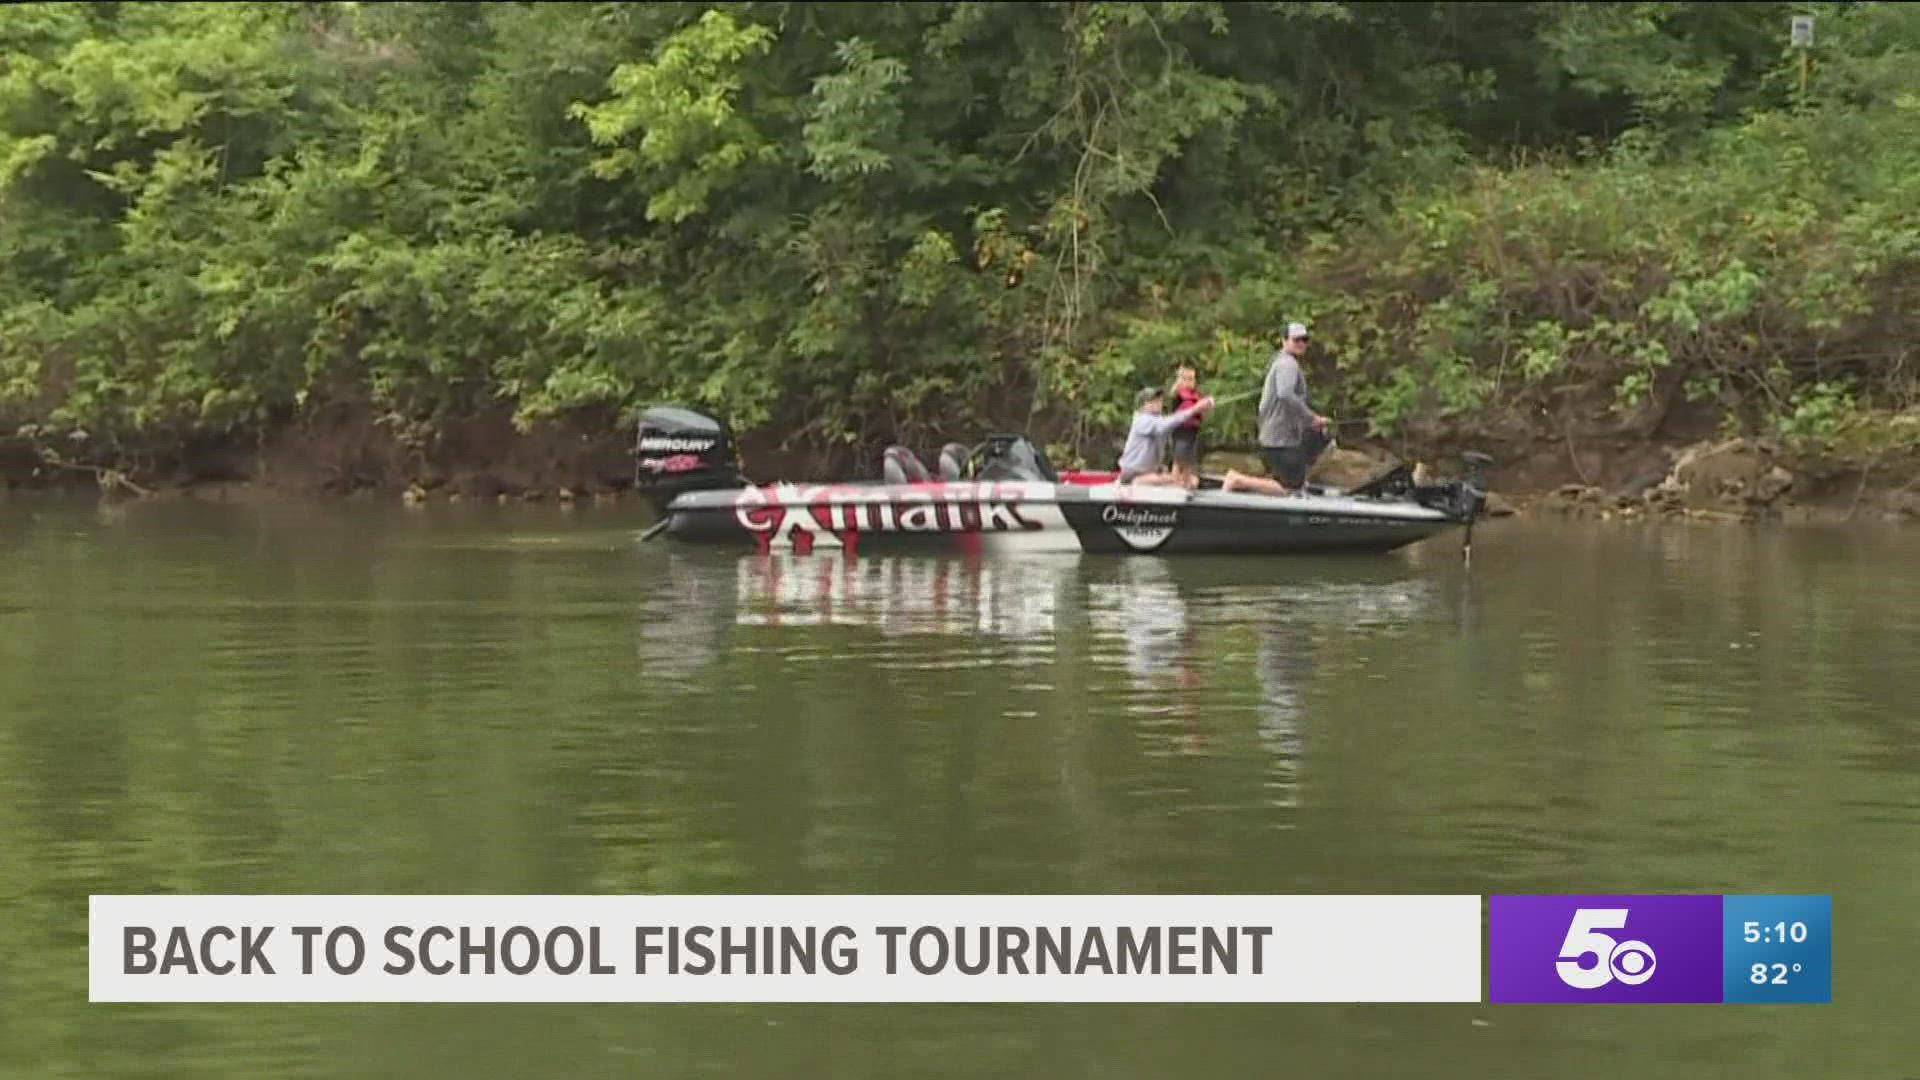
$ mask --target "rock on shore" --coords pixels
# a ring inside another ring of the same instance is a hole
[[[1790,516],[1800,480],[1787,464],[1778,446],[1769,440],[1742,437],[1694,444],[1675,451],[1669,470],[1654,483],[1652,476],[1609,493],[1592,485],[1567,484],[1542,497],[1536,504],[1543,511],[1575,516],[1635,516],[1750,521]]]

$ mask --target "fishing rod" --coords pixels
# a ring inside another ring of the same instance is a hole
[[[1260,394],[1262,390],[1251,390],[1223,397],[1214,397],[1214,408],[1224,405],[1251,398]]]
[[[1230,404],[1256,397],[1264,391],[1257,389],[1242,392],[1222,397],[1215,397],[1213,406],[1216,410],[1223,405]],[[1362,425],[1370,423],[1369,418],[1361,417],[1338,420],[1328,418],[1328,428],[1341,428]]]

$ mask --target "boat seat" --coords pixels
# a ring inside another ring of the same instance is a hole
[[[969,456],[969,449],[958,442],[948,442],[941,450],[938,461],[939,472],[942,480],[949,482],[956,482],[964,479],[965,464]]]
[[[1042,451],[1023,435],[1008,433],[997,433],[988,436],[984,443],[975,450],[981,457],[975,473],[978,479],[1057,483],[1058,475]]]
[[[883,454],[883,477],[887,484],[925,483],[931,481],[931,477],[924,465],[910,449],[897,445],[887,447]]]

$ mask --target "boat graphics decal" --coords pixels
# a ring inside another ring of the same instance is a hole
[[[646,471],[660,473],[678,473],[695,471],[702,467],[703,461],[699,455],[690,453],[672,455],[662,458],[640,458],[640,467]]]
[[[676,497],[672,535],[686,541],[739,543],[766,552],[832,552],[848,556],[942,548],[967,554],[1049,551],[1149,555],[1363,550],[1386,551],[1423,538],[1450,524],[1439,512],[1425,507],[1391,504],[1373,506],[1340,497],[1277,498],[1256,494],[1207,492],[1198,496],[1177,488],[1130,489],[1122,485],[1059,485],[1029,480],[897,483],[785,482],[751,488],[692,492]]]
[[[1165,544],[1181,524],[1181,512],[1177,506],[1158,506],[1109,503],[1101,509],[1100,520],[1107,525],[1133,550],[1144,552],[1156,550]]]
[[[761,551],[810,552],[817,547],[853,549],[862,533],[933,533],[964,534],[1037,531],[1046,527],[1022,506],[1026,493],[1017,486],[994,483],[933,485],[906,490],[839,485],[776,485],[742,490],[735,500],[735,516],[740,525],[754,536]]]
[[[641,470],[657,474],[675,474],[696,471],[706,462],[704,456],[720,444],[717,437],[665,435],[647,435],[640,440],[638,465]]]

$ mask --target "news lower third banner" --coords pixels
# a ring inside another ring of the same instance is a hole
[[[1438,1002],[1824,1002],[1832,1000],[1830,896],[1135,895],[631,896],[100,895],[89,898],[91,1002],[1072,1002]]]

